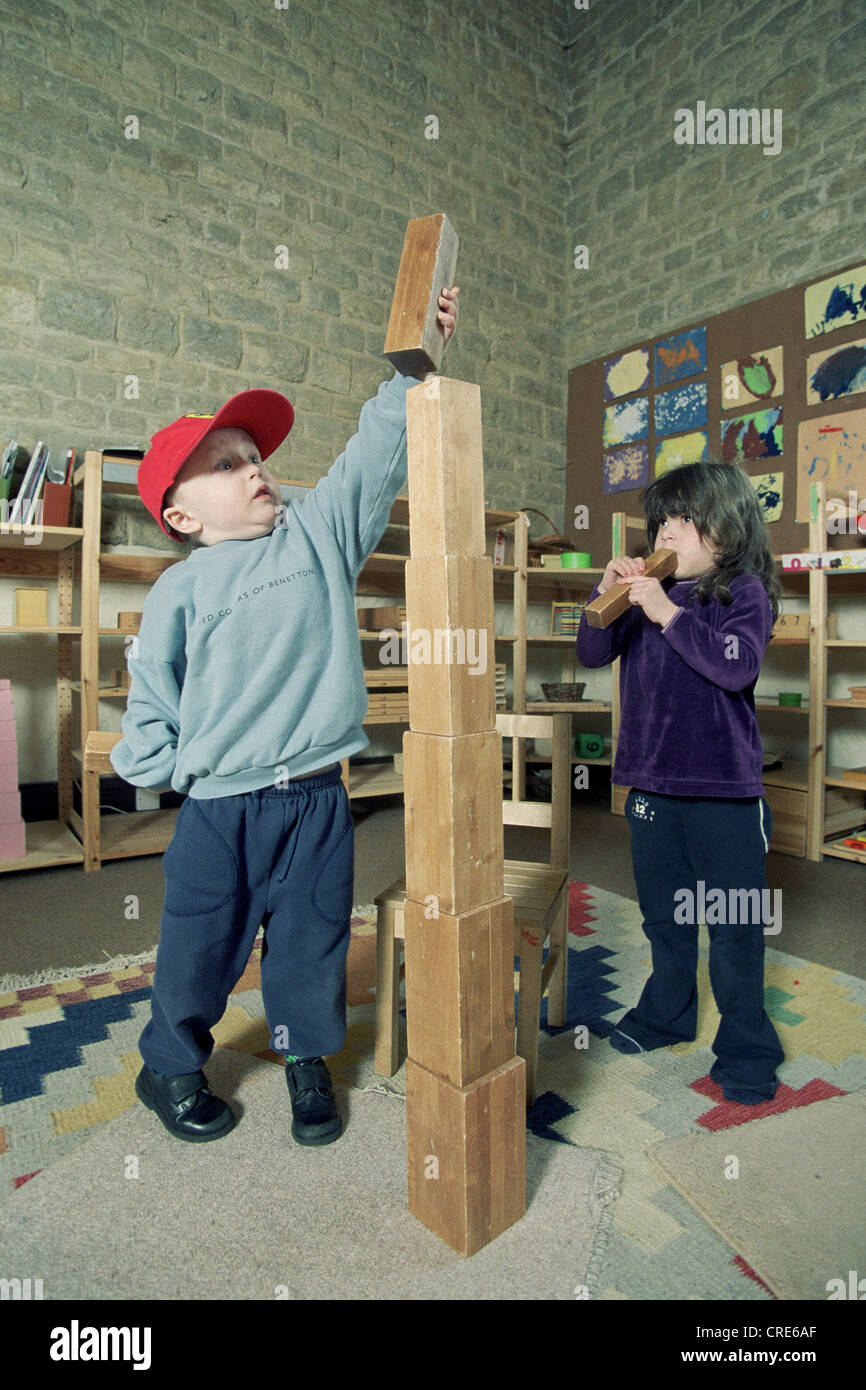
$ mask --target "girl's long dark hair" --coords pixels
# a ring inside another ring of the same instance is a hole
[[[781,589],[756,491],[747,474],[735,464],[712,461],[684,465],[660,475],[641,494],[650,550],[654,548],[658,532],[666,517],[686,515],[691,517],[702,540],[706,540],[718,550],[714,567],[696,582],[692,596],[692,602],[708,603],[714,597],[726,606],[732,601],[729,584],[737,575],[754,574],[761,580],[767,593],[775,622],[779,612]]]

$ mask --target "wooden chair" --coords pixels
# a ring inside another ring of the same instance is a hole
[[[504,894],[514,900],[514,950],[519,970],[516,1051],[526,1062],[527,1106],[535,1100],[540,1007],[542,996],[548,990],[548,1022],[555,1027],[565,1024],[567,980],[567,934],[571,793],[570,718],[567,714],[496,714],[496,726],[501,735],[514,739],[512,795],[503,800],[503,824],[543,827],[550,829],[550,856],[548,862],[504,860]],[[375,1073],[391,1076],[398,1068],[398,1026],[401,954],[396,942],[404,938],[405,876],[377,896],[377,975]],[[522,785],[522,741],[527,738],[552,740],[552,795],[550,803],[520,800]],[[542,967],[543,946],[549,939],[549,956]]]

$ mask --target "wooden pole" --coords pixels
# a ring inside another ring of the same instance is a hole
[[[484,514],[480,395],[478,386],[436,377],[406,393],[411,557],[406,566],[410,730],[403,742],[406,839],[407,1138],[409,1210],[460,1254],[472,1255],[519,1219],[525,1212],[525,1064],[514,1052],[513,905],[503,894],[502,747],[495,725],[492,561],[484,554]]]

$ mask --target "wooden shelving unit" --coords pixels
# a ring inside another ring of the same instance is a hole
[[[846,582],[842,591],[866,593],[866,571],[838,571],[823,569],[809,571],[810,619],[809,801],[806,832],[806,853],[810,861],[832,856],[866,864],[866,853],[841,844],[845,834],[866,825],[866,777],[851,780],[843,777],[844,768],[828,765],[828,709],[866,710],[866,701],[828,695],[831,677],[831,657],[837,653],[866,653],[866,641],[826,637],[831,600],[843,575]],[[832,499],[836,517],[851,515],[848,496],[831,493],[823,482],[813,484],[810,493],[809,551],[823,552],[828,549],[827,505]],[[862,548],[866,559],[866,545],[854,535],[846,538],[846,548]],[[866,669],[861,683],[866,685]]]
[[[39,543],[35,544],[17,526],[4,523],[0,527],[0,574],[4,577],[55,582],[57,623],[44,626],[16,625],[0,627],[0,637],[53,638],[57,651],[57,746],[58,820],[26,823],[26,853],[20,858],[0,861],[0,873],[80,863],[84,860],[81,841],[70,831],[68,820],[71,807],[71,769],[74,732],[71,695],[72,641],[81,635],[81,627],[72,622],[74,593],[75,559],[84,538],[83,527],[43,527]]]

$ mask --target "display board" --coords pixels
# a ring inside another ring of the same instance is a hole
[[[610,557],[612,512],[641,516],[639,490],[665,470],[704,458],[741,464],[757,487],[775,555],[807,548],[808,484],[823,479],[832,489],[866,498],[866,263],[857,263],[711,317],[701,317],[649,340],[614,349],[569,373],[565,534],[601,568]]]

